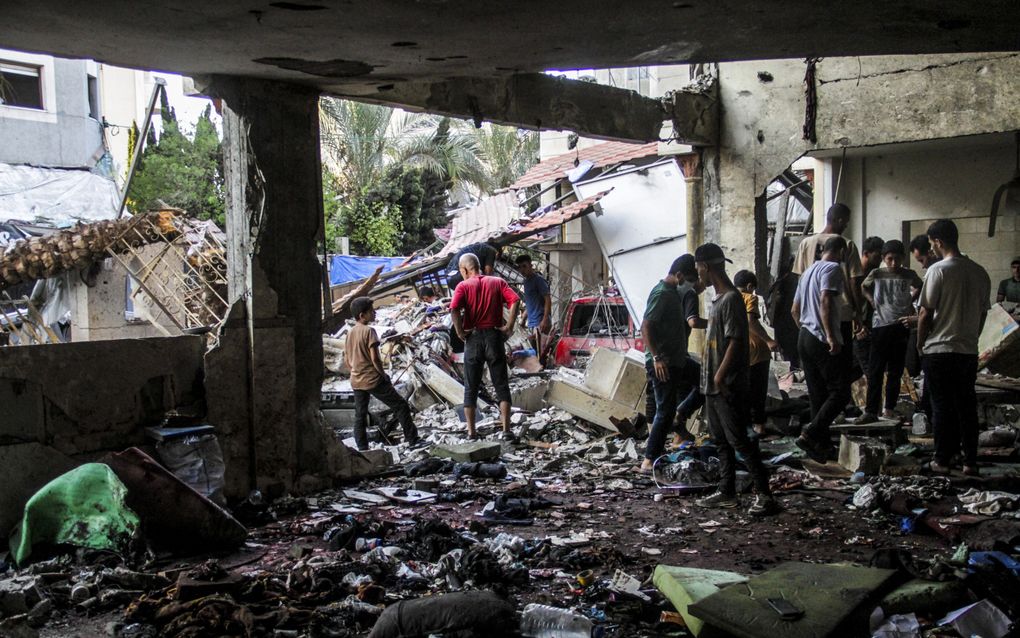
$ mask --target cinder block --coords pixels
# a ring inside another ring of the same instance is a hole
[[[852,472],[863,472],[867,474],[878,474],[887,455],[887,449],[884,443],[876,439],[864,437],[849,436],[845,434],[841,436],[838,461],[841,466]]]
[[[458,462],[471,462],[493,460],[500,456],[502,447],[499,442],[478,441],[451,445],[436,445],[431,450],[431,455],[442,458],[448,458]]]

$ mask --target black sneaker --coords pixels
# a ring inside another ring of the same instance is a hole
[[[733,508],[737,507],[738,502],[735,496],[729,495],[717,491],[712,494],[697,500],[696,505],[702,507]]]
[[[503,441],[513,444],[517,444],[519,441],[518,437],[511,431],[504,431],[501,435]]]
[[[808,439],[802,437],[798,437],[795,442],[796,446],[807,453],[810,458],[816,462],[822,464],[826,464],[828,460],[828,456],[827,451],[824,450],[814,442]]]
[[[759,494],[755,496],[754,500],[747,513],[751,516],[767,516],[777,514],[781,511],[781,507],[774,497]]]

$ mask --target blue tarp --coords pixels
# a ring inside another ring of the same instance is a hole
[[[387,272],[396,268],[405,261],[407,257],[366,257],[346,255],[335,255],[331,257],[330,270],[330,285],[339,285],[366,278],[372,275],[378,266],[383,266],[383,272]]]

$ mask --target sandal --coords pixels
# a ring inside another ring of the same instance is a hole
[[[936,461],[932,460],[926,466],[929,472],[933,474],[944,475],[949,475],[951,471],[950,467],[941,465]]]

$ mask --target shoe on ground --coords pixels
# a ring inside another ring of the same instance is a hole
[[[503,431],[501,435],[502,440],[506,442],[515,444],[519,442],[518,437],[511,431]]]
[[[747,513],[751,516],[768,516],[777,514],[781,511],[781,507],[774,497],[759,494],[755,496],[754,500]]]
[[[853,420],[853,425],[865,425],[878,422],[879,418],[875,415],[870,413],[865,412]]]
[[[882,418],[890,420],[899,420],[900,418],[898,414],[893,410],[883,410]]]
[[[717,491],[712,494],[697,500],[696,503],[699,507],[732,508],[737,507],[738,502],[735,496],[729,495]]]
[[[963,474],[967,476],[976,477],[980,476],[980,469],[976,466],[968,465],[964,465],[962,470]]]
[[[943,475],[947,475],[951,473],[951,469],[948,465],[943,465],[932,459],[927,465],[927,469],[933,474]]]
[[[802,436],[797,438],[795,442],[796,446],[805,452],[814,461],[821,464],[826,464],[828,460],[828,456],[827,451],[822,449],[818,444]]]
[[[406,442],[409,449],[419,449],[427,446],[428,442],[423,438],[419,436]]]
[[[469,434],[465,437],[470,441],[478,441],[482,439],[482,437],[476,432],[474,433]]]

